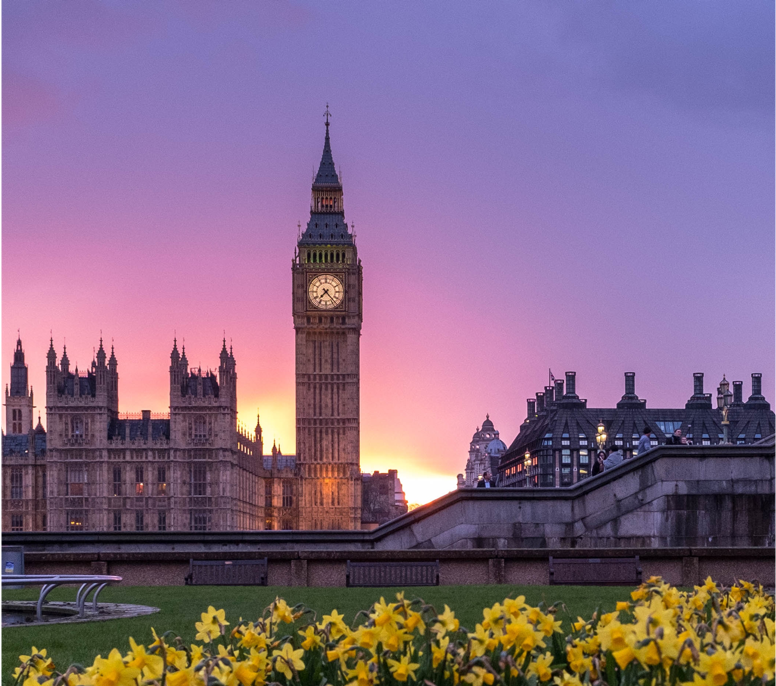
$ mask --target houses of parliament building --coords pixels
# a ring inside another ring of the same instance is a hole
[[[5,393],[6,429],[3,438],[3,531],[181,531],[289,529],[357,529],[374,526],[408,510],[397,473],[362,475],[360,470],[359,425],[359,343],[362,319],[362,270],[354,238],[344,218],[343,189],[333,162],[327,117],[323,155],[313,184],[310,219],[297,244],[292,267],[293,311],[296,352],[296,455],[283,455],[276,446],[265,456],[259,418],[253,431],[243,428],[237,418],[237,364],[232,350],[223,340],[216,374],[189,367],[185,348],[173,341],[169,370],[169,414],[120,414],[118,361],[112,345],[109,356],[102,341],[88,370],[71,369],[66,348],[59,357],[51,340],[46,367],[46,430],[39,420],[33,428],[33,400],[21,339],[17,341],[9,386]]]

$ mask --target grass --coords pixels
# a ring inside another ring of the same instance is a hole
[[[128,648],[128,637],[132,636],[139,643],[148,644],[151,640],[151,626],[160,631],[173,630],[188,643],[193,641],[195,624],[209,605],[225,609],[227,618],[233,622],[240,617],[255,619],[276,596],[284,597],[291,605],[302,603],[318,612],[318,618],[335,608],[344,614],[349,624],[359,611],[366,609],[381,596],[391,600],[400,589],[273,587],[107,587],[100,595],[100,602],[132,603],[159,607],[161,611],[150,616],[70,625],[6,628],[2,630],[2,684],[12,684],[11,673],[18,663],[18,655],[27,654],[31,645],[46,649],[62,672],[71,663],[91,664],[97,654],[107,655],[114,646],[125,652]],[[524,595],[529,604],[564,602],[568,612],[561,611],[565,629],[569,629],[569,618],[589,617],[599,605],[604,611],[613,610],[617,601],[629,599],[629,587],[525,586],[443,586],[405,589],[407,599],[421,597],[441,612],[445,603],[454,610],[462,625],[472,630],[482,619],[482,609],[508,597]],[[38,597],[35,589],[3,592],[5,600],[31,600]],[[75,600],[75,588],[60,588],[47,597],[52,600]]]

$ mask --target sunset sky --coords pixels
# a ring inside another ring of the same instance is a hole
[[[308,219],[311,180],[323,147],[325,105],[330,105],[333,155],[343,177],[346,219],[355,224],[364,273],[364,319],[361,342],[361,457],[363,470],[397,468],[410,502],[425,502],[455,487],[473,432],[488,413],[509,445],[526,414],[526,399],[547,384],[547,372],[577,371],[577,392],[593,406],[612,406],[623,394],[623,372],[636,371],[636,391],[652,407],[680,407],[692,393],[692,372],[706,372],[706,392],[713,392],[721,378],[742,379],[748,397],[751,372],[762,372],[764,394],[774,403],[774,6],[772,2],[524,2],[384,2],[27,0],[3,2],[2,329],[3,383],[20,328],[39,410],[45,403],[45,353],[51,330],[58,355],[66,338],[70,361],[85,370],[100,336],[116,345],[121,411],[167,411],[169,357],[174,334],[184,340],[191,364],[215,368],[224,330],[237,358],[239,418],[253,428],[258,407],[266,440],[294,452],[294,341],[291,314],[291,268],[299,223]]]

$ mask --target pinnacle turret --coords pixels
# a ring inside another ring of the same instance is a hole
[[[101,336],[99,342],[99,347],[96,354],[96,361],[98,367],[104,367],[106,364],[106,353],[103,344],[103,340]]]
[[[63,353],[60,364],[63,372],[67,373],[69,370],[69,360],[66,349],[66,344],[63,347]]]

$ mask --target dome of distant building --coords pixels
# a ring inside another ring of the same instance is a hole
[[[499,457],[504,454],[507,448],[506,444],[502,441],[497,438],[490,442],[487,446],[486,451],[490,456],[497,456]]]
[[[469,456],[466,466],[465,477],[459,486],[476,487],[477,481],[488,470],[494,476],[497,472],[498,466],[501,458],[508,448],[499,438],[499,433],[487,414],[480,428],[478,426],[470,441]]]

